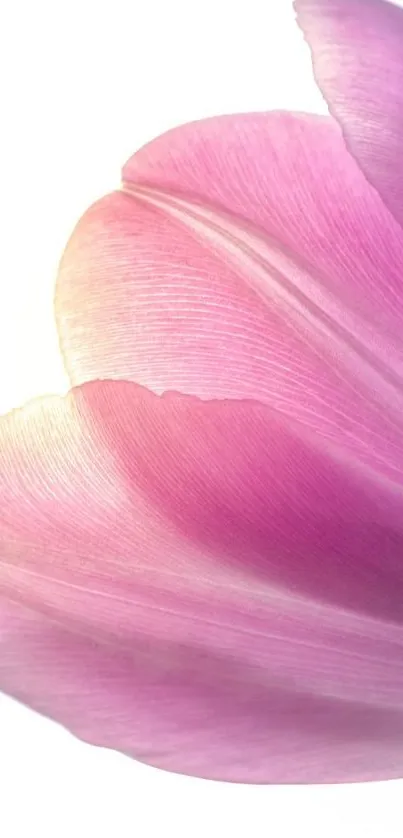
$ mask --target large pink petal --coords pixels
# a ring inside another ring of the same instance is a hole
[[[332,113],[340,123],[349,148],[370,182],[376,187],[386,204],[398,220],[403,224],[403,170],[401,152],[403,141],[403,10],[387,0],[294,0],[297,17],[312,51],[315,76]]]
[[[258,398],[304,423],[315,426],[315,433],[334,439],[344,428],[353,448],[367,445],[401,473],[402,441],[402,265],[403,237],[400,229],[349,156],[337,125],[328,119],[279,114],[217,118],[187,126],[163,136],[134,156],[124,169],[125,191],[105,197],[88,211],[74,233],[61,263],[56,303],[62,345],[73,382],[109,377],[132,379],[159,393],[173,389],[206,398]],[[367,431],[356,419],[367,402]]]
[[[61,264],[55,301],[63,352],[73,383],[107,376],[131,378],[159,391],[171,387],[202,395],[245,394],[242,382],[256,382],[268,361],[264,344],[279,313],[289,321],[290,311],[282,312],[277,287],[288,288],[297,308],[302,294],[306,308],[319,308],[322,314],[343,325],[400,370],[403,357],[401,326],[403,300],[401,279],[403,235],[348,154],[338,127],[328,118],[276,113],[221,117],[187,125],[167,133],[138,152],[124,167],[125,194],[115,193],[94,205],[77,225]],[[262,236],[265,247],[258,254],[252,233]],[[252,260],[246,261],[240,249],[246,245],[252,249]],[[213,236],[215,224],[221,229],[222,237]],[[306,316],[298,331],[306,332]],[[231,224],[221,213],[230,213]]]
[[[158,397],[132,383],[99,381],[75,390],[66,398],[44,399],[0,421],[1,558],[0,563],[0,688],[64,724],[86,740],[118,749],[161,767],[215,779],[257,782],[312,782],[370,780],[403,775],[403,649],[401,500],[389,486],[338,463],[298,436],[277,412],[251,401],[204,401],[174,393]]]
[[[253,398],[269,405],[316,440],[317,447],[333,445],[339,457],[366,465],[401,488],[403,475],[402,314],[402,263],[403,241],[401,231],[345,150],[339,131],[333,122],[277,114],[273,119],[264,115],[225,118],[188,126],[159,139],[134,157],[125,169],[126,192],[110,195],[93,206],[78,225],[62,261],[57,296],[58,317],[63,346],[75,384],[86,379],[113,377],[133,380],[158,393],[173,389],[204,398]],[[225,159],[231,165],[225,178]]]

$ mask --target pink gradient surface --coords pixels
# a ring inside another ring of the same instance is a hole
[[[165,769],[213,779],[255,783],[349,782],[403,777],[403,284],[402,182],[396,176],[392,193],[388,185],[401,125],[394,117],[400,101],[395,91],[396,53],[392,48],[403,13],[384,2],[297,2],[297,15],[312,48],[317,76],[336,118],[278,112],[218,117],[171,130],[137,152],[123,167],[122,188],[95,203],[81,218],[64,252],[57,281],[55,307],[61,347],[73,388],[66,397],[43,397],[0,419],[0,688],[94,744],[108,746]],[[350,92],[353,61],[359,63],[359,102]],[[375,39],[376,26],[391,42],[389,53]],[[359,60],[363,49],[374,50],[374,64]],[[382,112],[376,135],[372,135],[374,110]],[[383,67],[377,88],[374,66]]]

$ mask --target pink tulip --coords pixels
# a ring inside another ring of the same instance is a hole
[[[380,0],[295,0],[298,19],[312,50],[316,76],[329,104],[331,117],[274,112],[213,118],[172,130],[136,153],[123,168],[123,188],[95,203],[81,219],[63,255],[57,284],[56,309],[61,345],[73,388],[67,397],[45,397],[0,419],[0,688],[92,743],[113,748],[161,768],[214,779],[258,783],[365,781],[403,776],[403,170],[401,152],[403,144],[403,10]]]

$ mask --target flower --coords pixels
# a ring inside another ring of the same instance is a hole
[[[124,167],[122,189],[98,201],[81,219],[62,257],[56,291],[56,311],[61,347],[73,387],[67,396],[38,399],[0,419],[0,686],[5,692],[62,723],[85,741],[114,748],[162,768],[214,779],[249,782],[333,782],[384,779],[403,775],[403,421],[402,366],[403,171],[398,154],[403,133],[402,62],[403,12],[383,0],[295,0],[296,15],[312,50],[315,74],[329,105],[331,117],[276,112],[213,118],[172,130],[136,153]]]

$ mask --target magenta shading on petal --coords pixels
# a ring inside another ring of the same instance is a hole
[[[348,147],[371,184],[376,188],[384,202],[399,222],[403,224],[403,169],[401,155],[403,140],[403,9],[389,0],[293,0],[298,20],[312,52],[314,70],[318,84],[327,101],[330,111],[340,124]]]

